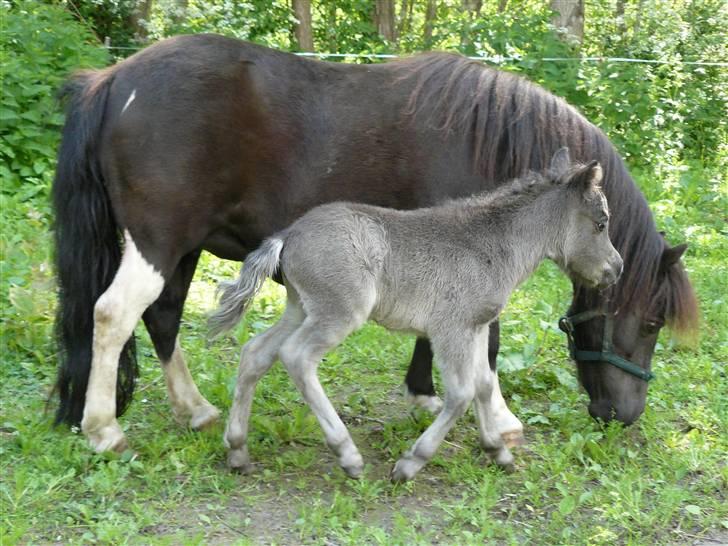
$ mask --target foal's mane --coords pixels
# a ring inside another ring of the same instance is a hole
[[[602,186],[611,210],[610,237],[625,262],[625,271],[613,297],[617,305],[639,306],[649,314],[658,314],[660,309],[647,309],[651,305],[662,304],[666,320],[680,332],[696,328],[698,312],[696,299],[685,271],[680,263],[665,272],[661,270],[661,260],[666,244],[656,228],[647,202],[629,174],[623,161],[604,133],[585,119],[576,109],[551,93],[519,76],[492,68],[458,55],[442,53],[427,53],[394,62],[401,72],[400,81],[414,82],[405,113],[413,123],[423,123],[452,138],[464,138],[471,152],[473,169],[487,180],[504,181],[547,169],[554,152],[566,145],[573,160],[586,162],[596,158],[604,171]],[[507,185],[495,191],[494,198],[505,197],[502,192],[510,192]]]

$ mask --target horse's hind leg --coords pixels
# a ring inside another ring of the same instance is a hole
[[[455,333],[431,338],[438,360],[445,391],[443,408],[435,420],[404,455],[397,462],[391,474],[392,481],[403,481],[411,479],[434,455],[449,431],[455,423],[465,412],[474,396],[475,390],[475,368],[477,364],[476,355],[483,336],[477,336],[475,332],[462,331],[462,334]]]
[[[245,473],[250,471],[251,467],[247,444],[249,420],[254,392],[257,383],[277,359],[281,345],[302,323],[304,316],[300,303],[289,295],[286,309],[280,320],[269,329],[248,341],[242,349],[234,398],[224,436],[224,443],[229,450],[228,457],[228,464],[232,469]]]
[[[337,346],[350,333],[364,322],[366,316],[361,320],[352,320],[349,316],[337,317],[335,313],[311,313],[303,323],[286,341],[281,348],[280,357],[305,400],[317,418],[322,429],[328,446],[335,453],[342,468],[349,477],[357,478],[363,470],[363,460],[350,435],[324,391],[316,374],[317,365],[327,351]],[[326,319],[318,319],[324,315]]]
[[[83,417],[81,424],[83,432],[97,452],[112,450],[120,451],[126,447],[125,437],[116,419],[116,386],[119,354],[146,308],[157,299],[164,287],[164,277],[140,253],[130,235],[125,231],[125,245],[120,265],[111,284],[94,305],[94,329],[91,368]]]
[[[178,338],[179,327],[185,300],[201,251],[195,251],[182,258],[173,274],[167,282],[161,295],[143,314],[144,321],[161,363],[165,378],[169,399],[175,419],[182,424],[186,422],[194,429],[201,429],[219,419],[220,412],[201,395],[187,367]]]

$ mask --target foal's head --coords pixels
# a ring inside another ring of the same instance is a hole
[[[563,197],[563,210],[565,226],[564,237],[557,249],[554,259],[575,281],[588,286],[603,288],[615,283],[622,272],[623,264],[621,257],[610,241],[608,233],[609,212],[606,198],[601,189],[602,169],[598,162],[593,161],[585,165],[573,165],[570,161],[568,149],[562,148],[553,156],[550,175],[562,185]]]

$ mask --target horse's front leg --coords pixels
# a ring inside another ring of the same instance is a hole
[[[124,434],[116,419],[116,385],[120,353],[146,308],[157,299],[164,287],[164,277],[140,253],[130,235],[125,231],[125,245],[119,268],[111,284],[94,304],[94,326],[91,367],[81,427],[95,451],[123,451],[127,444]]]
[[[433,355],[429,340],[425,338],[417,337],[412,357],[405,380],[405,394],[410,404],[417,408],[421,408],[433,414],[439,412],[442,407],[442,401],[435,393],[432,376],[432,363]]]
[[[178,337],[179,328],[184,304],[200,253],[196,251],[182,258],[159,298],[147,309],[143,316],[144,321],[162,366],[170,402],[175,419],[182,424],[186,423],[196,431],[218,421],[220,414],[219,410],[205,399],[198,390],[185,361]]]

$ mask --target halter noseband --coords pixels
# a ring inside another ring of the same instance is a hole
[[[576,314],[563,316],[559,321],[559,328],[567,335],[569,351],[572,359],[582,361],[602,361],[607,362],[647,382],[654,378],[654,374],[645,370],[636,364],[621,357],[612,351],[613,345],[612,340],[615,314],[600,310],[589,310]],[[575,325],[600,317],[604,317],[604,327],[601,351],[590,351],[577,349],[573,334]]]

